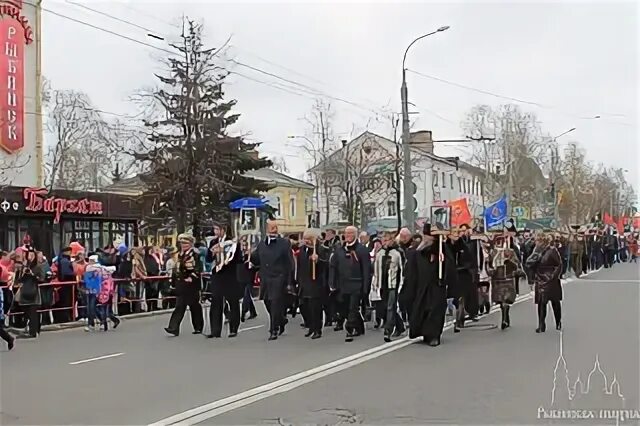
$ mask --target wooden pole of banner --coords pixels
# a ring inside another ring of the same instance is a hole
[[[442,259],[443,249],[443,241],[444,239],[442,234],[440,234],[439,237],[439,279],[442,280],[443,278],[443,263],[441,257]]]
[[[312,280],[314,280],[315,282],[316,276],[316,262],[314,261],[312,261]],[[313,251],[313,255],[316,255],[316,245],[317,241],[314,237],[314,244]]]
[[[251,264],[250,260],[251,254],[251,240],[252,235],[248,235],[247,238],[247,242],[248,260],[247,258],[248,265],[248,269],[251,269]]]

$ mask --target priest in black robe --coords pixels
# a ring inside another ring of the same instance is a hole
[[[402,296],[405,301],[410,304],[409,331],[409,338],[423,337],[424,341],[431,346],[438,346],[444,326],[447,306],[447,283],[455,280],[456,272],[455,255],[448,244],[443,244],[444,253],[440,255],[437,235],[431,235],[431,225],[426,223],[423,232],[424,236],[421,245],[407,254],[405,287]],[[443,280],[439,279],[439,261],[443,261]]]
[[[329,257],[328,250],[323,247],[317,239],[313,231],[309,230],[304,232],[303,241],[303,245],[300,249],[296,261],[296,276],[299,292],[299,298],[301,305],[301,311],[308,330],[305,337],[311,336],[312,339],[319,339],[322,335],[323,319],[323,299],[326,293],[327,283],[328,259]]]
[[[278,336],[284,333],[286,323],[285,312],[285,304],[287,292],[292,286],[294,263],[290,241],[279,236],[277,222],[272,219],[267,222],[267,237],[259,243],[255,251],[251,254],[250,261],[253,266],[259,268],[260,286],[260,297],[264,302],[270,317],[270,335],[269,340],[276,340]]]

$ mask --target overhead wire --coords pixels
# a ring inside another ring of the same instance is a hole
[[[324,91],[300,82],[286,78],[274,73],[246,63],[232,59],[229,61],[238,65],[259,73],[294,85],[304,89],[311,95],[315,97],[325,97],[369,112],[378,115],[384,114],[383,110],[370,108],[342,97],[334,96]],[[42,8],[42,10],[60,17],[67,19],[121,38],[163,51],[168,53],[175,54],[175,52],[129,37],[79,19],[74,18],[46,8]],[[150,33],[154,33],[161,34],[150,29],[101,11],[67,0],[67,3],[87,9],[99,14],[147,31]],[[270,86],[275,88],[276,86],[253,78],[252,81]],[[235,73],[243,78],[247,78],[245,74]],[[153,34],[147,34],[153,36]]]
[[[621,117],[626,117],[625,115],[619,114],[601,113],[592,117],[585,117],[559,110],[559,109],[553,106],[542,104],[538,102],[523,99],[510,96],[503,95],[486,90],[455,82],[438,77],[430,75],[410,69],[407,69],[407,71],[419,76],[463,89],[514,102],[538,107],[544,109],[553,110],[578,119],[585,120],[589,120],[603,117],[600,116]],[[607,120],[607,122],[620,125],[631,126],[631,124],[623,122],[611,121]]]

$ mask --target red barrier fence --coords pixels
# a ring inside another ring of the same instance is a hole
[[[170,280],[171,277],[164,275],[159,276],[149,276],[141,278],[113,278],[115,286],[114,296],[112,301],[114,313],[118,315],[118,306],[123,303],[161,302],[165,300],[174,300],[176,296],[167,295],[162,297],[152,298],[142,297],[145,292],[144,287],[140,288],[139,286],[144,285],[144,281],[163,281]],[[65,281],[61,282],[55,281],[39,284],[39,288],[48,287],[54,287],[54,291],[58,290],[64,286],[71,286],[71,306],[55,307],[53,302],[49,308],[38,309],[38,313],[44,313],[67,310],[72,310],[71,321],[75,321],[78,316],[78,310],[84,309],[88,306],[78,304],[78,290],[83,287],[83,282],[80,280],[76,281]],[[129,283],[133,284],[135,293],[138,298],[133,299],[121,296],[119,287],[121,283]],[[200,288],[205,288],[206,279],[212,274],[208,272],[201,273],[202,287]],[[23,312],[13,312],[9,311],[8,316],[23,315]],[[201,295],[211,294],[201,290]],[[1,291],[9,286],[0,286]],[[155,309],[159,311],[165,309]],[[98,303],[97,306],[102,305]]]

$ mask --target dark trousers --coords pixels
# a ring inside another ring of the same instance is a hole
[[[223,324],[223,314],[226,315],[229,321],[229,333],[237,333],[240,322],[240,300],[226,299],[221,295],[214,295],[211,300],[211,306],[209,314],[211,329],[211,335],[215,337],[220,337],[222,332]],[[228,311],[226,308],[228,302]]]
[[[604,255],[604,266],[605,268],[609,268],[613,265],[614,261],[614,250],[612,250],[606,249]]]
[[[538,317],[539,325],[544,324],[546,320],[547,310],[547,301],[540,301],[537,308],[538,310]],[[553,311],[556,325],[561,322],[561,302],[557,300],[550,301]]]
[[[179,331],[181,323],[185,314],[187,306],[189,307],[191,315],[191,320],[194,331],[202,332],[204,324],[202,308],[199,301],[199,294],[197,291],[189,290],[182,290],[185,292],[178,296],[176,302],[176,306],[171,316],[168,328],[173,331]]]
[[[58,302],[53,307],[60,308],[68,308],[66,309],[61,309],[53,311],[54,321],[56,323],[62,323],[71,322],[73,314],[72,303],[72,285],[61,285],[57,291],[59,299]],[[63,281],[71,280],[75,281],[75,277],[71,278],[67,277],[63,277]]]
[[[284,297],[276,297],[278,298],[269,299],[264,301],[267,310],[270,316],[270,333],[274,334],[279,332],[280,328],[285,325],[285,301]]]
[[[155,282],[145,282],[145,299],[147,306],[147,312],[150,312],[158,310],[159,284],[156,280]]]
[[[317,298],[303,298],[302,301],[301,311],[303,315],[304,322],[306,326],[310,332],[316,332],[320,333],[322,331],[323,323],[323,309],[322,302],[321,298]]]
[[[341,318],[340,317],[340,304],[338,296],[338,292],[334,291],[329,293],[326,300],[324,310],[325,308],[325,314],[327,319],[326,321],[331,323],[336,322],[340,322]]]
[[[342,296],[344,304],[347,308],[346,323],[345,328],[348,333],[352,333],[356,332],[360,334],[364,334],[364,321],[361,312],[361,295],[359,291],[351,294],[343,294]]]
[[[12,341],[13,339],[13,337],[9,334],[5,328],[5,326],[4,319],[2,320],[0,320],[0,338],[1,338],[8,343]]]
[[[36,337],[39,332],[40,334],[40,316],[38,312],[39,305],[20,305],[20,308],[23,313],[23,317],[28,327],[28,332],[31,337]]]
[[[397,291],[396,289],[390,289],[387,293],[386,314],[385,325],[384,325],[386,334],[391,334],[395,329],[397,333],[404,332],[405,328],[404,323],[400,315],[398,310]]]
[[[253,303],[252,286],[249,282],[249,284],[245,285],[244,294],[242,301],[242,309],[241,316],[244,317],[248,312],[252,316],[256,316],[257,314],[254,302]]]

